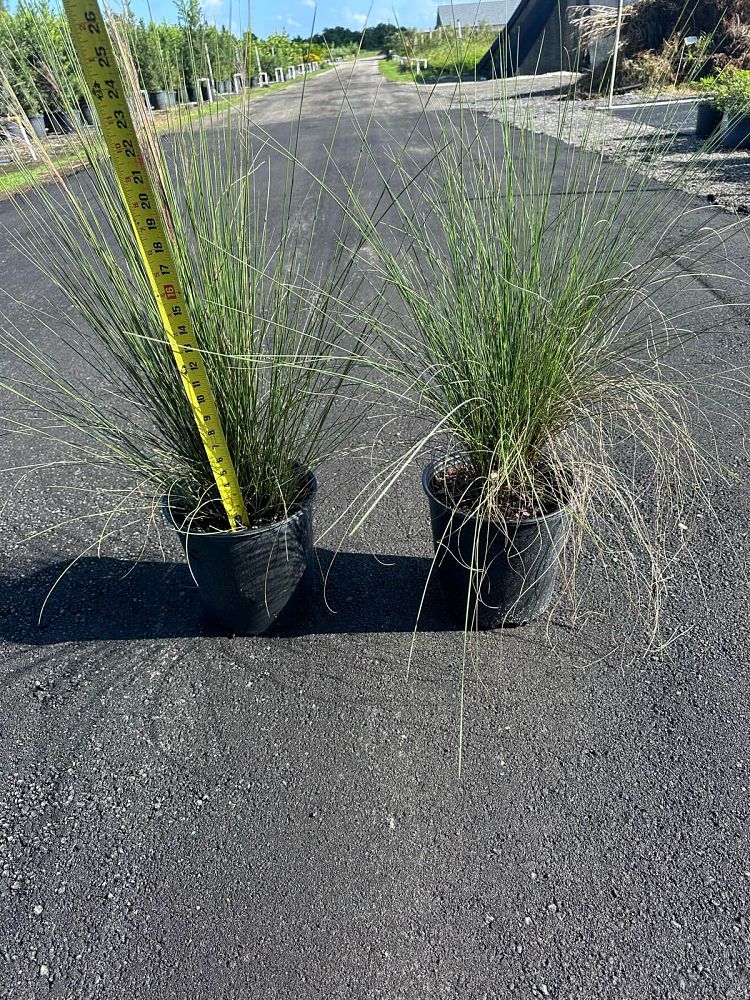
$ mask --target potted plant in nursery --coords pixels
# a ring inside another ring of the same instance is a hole
[[[553,600],[572,594],[582,551],[592,547],[608,566],[617,561],[638,611],[657,613],[665,586],[671,537],[684,507],[686,482],[699,482],[706,460],[688,432],[692,416],[681,398],[680,349],[697,328],[685,331],[680,294],[695,281],[696,261],[710,260],[710,241],[700,224],[680,230],[681,210],[674,197],[655,199],[640,165],[604,164],[588,151],[567,147],[564,139],[575,100],[566,101],[555,135],[544,138],[514,126],[525,119],[524,101],[503,95],[494,108],[499,120],[487,123],[469,113],[430,121],[431,149],[423,161],[406,148],[380,169],[388,204],[378,218],[362,203],[355,215],[377,277],[389,290],[368,320],[379,330],[380,348],[372,360],[393,400],[411,400],[410,417],[418,429],[408,451],[386,467],[356,524],[360,524],[419,456],[429,453],[421,478],[430,513],[437,575],[448,614],[467,631],[529,622],[549,609]],[[653,469],[642,485],[631,472],[642,464]],[[371,163],[379,157],[362,135]],[[656,149],[662,136],[643,132]],[[711,235],[720,251],[721,227]],[[700,307],[690,317],[698,324]]]
[[[197,103],[201,97],[201,89],[199,79],[203,74],[205,27],[203,11],[198,0],[178,0],[177,7],[179,18],[179,37],[175,45],[175,59],[185,83],[185,96],[188,103]]]
[[[83,94],[70,51],[64,44],[64,17],[44,3],[24,3],[19,3],[14,16],[12,45],[2,45],[9,61],[14,50],[18,56],[19,75],[22,79],[23,105],[28,111],[33,129],[40,139],[48,132],[58,135],[74,134],[84,121],[81,103]]]
[[[47,134],[40,95],[33,83],[31,77],[27,76],[23,81],[18,96],[31,128],[35,136],[39,139],[44,139]]]
[[[39,139],[44,139],[47,133],[45,124],[44,115],[38,97],[34,88],[27,81],[16,92],[22,108],[33,134]]]
[[[11,89],[7,82],[7,78],[0,77],[0,132],[4,138],[23,140],[25,135],[24,127],[19,114],[21,107],[18,96],[17,89]]]
[[[163,84],[162,73],[162,57],[160,49],[158,30],[154,24],[150,24],[140,21],[135,30],[135,56],[143,88],[146,92],[152,109],[160,111],[167,110],[170,105],[169,95]]]
[[[695,134],[698,139],[707,140],[715,136],[719,131],[724,115],[724,110],[716,105],[716,76],[701,78],[695,82],[696,89],[703,95],[697,106],[697,114]]]
[[[721,139],[722,145],[730,149],[750,150],[750,70],[744,70],[734,67],[727,67],[714,77],[713,85],[716,107],[723,112],[725,119],[725,127]]]
[[[212,135],[190,123],[173,134],[168,163],[145,108],[132,99],[145,161],[150,165],[176,265],[248,517],[246,526],[230,525],[169,345],[132,227],[123,217],[121,192],[96,136],[81,136],[88,167],[86,198],[80,199],[61,177],[57,186],[38,185],[34,198],[21,197],[19,207],[31,230],[18,237],[18,249],[46,271],[69,304],[67,335],[60,326],[47,331],[62,346],[75,341],[77,362],[72,372],[39,355],[32,337],[6,330],[2,345],[29,369],[29,378],[3,382],[39,419],[19,419],[15,425],[24,432],[34,428],[70,451],[71,461],[86,463],[120,500],[102,511],[106,525],[127,524],[134,509],[149,523],[162,505],[186,552],[188,564],[211,616],[233,634],[255,634],[271,627],[283,612],[290,613],[312,553],[312,512],[317,488],[315,472],[326,456],[342,445],[363,410],[350,407],[348,386],[352,360],[340,343],[346,332],[334,305],[351,264],[340,249],[321,267],[314,266],[315,212],[298,230],[289,210],[296,174],[292,168],[275,196],[277,225],[270,229],[268,205],[271,166],[261,171],[247,130],[236,130],[236,118],[226,113],[227,155],[216,158]],[[108,532],[104,528],[89,547],[95,547]]]
[[[4,11],[0,16],[0,43],[7,52],[7,60],[0,74],[0,113],[3,117],[5,131],[18,135],[23,133],[25,125],[23,115],[28,120],[28,124],[37,138],[44,138],[46,134],[40,96],[34,84],[34,72],[30,54],[30,42],[23,28],[25,18],[22,13],[15,17]]]

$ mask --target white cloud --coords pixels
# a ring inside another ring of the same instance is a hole
[[[203,7],[208,9],[209,8],[215,9],[223,6],[223,0],[203,0]]]
[[[383,20],[397,24],[402,27],[407,26],[424,27],[433,27],[435,23],[437,7],[435,0],[419,0],[404,6],[399,4],[390,10],[389,16]],[[374,19],[371,15],[371,24]]]
[[[296,20],[288,16],[278,14],[275,18],[277,22],[281,22],[285,25],[296,28],[301,28],[302,24]]]
[[[316,7],[316,3],[315,0],[301,0],[302,4],[307,7],[314,9]]]
[[[364,27],[368,19],[366,14],[353,12],[348,8],[344,8],[342,12],[346,26],[352,26],[358,28]]]

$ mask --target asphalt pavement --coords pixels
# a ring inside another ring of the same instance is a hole
[[[27,540],[41,529],[81,510],[78,473],[58,492],[24,480],[1,509],[0,564],[0,997],[129,1000],[370,1000],[554,998],[561,1000],[750,999],[748,653],[749,602],[742,570],[750,529],[744,421],[750,404],[740,399],[714,417],[713,434],[737,481],[709,483],[717,518],[695,525],[690,570],[664,606],[665,650],[647,654],[619,594],[608,590],[602,570],[591,565],[584,613],[574,626],[562,610],[549,622],[480,636],[466,686],[463,777],[456,775],[462,634],[447,622],[435,588],[429,588],[408,677],[405,671],[432,547],[417,469],[332,563],[326,599],[310,606],[293,628],[260,638],[229,638],[206,624],[175,538],[162,528],[162,546],[136,524],[72,566],[36,622],[50,584],[91,539],[84,522]],[[374,100],[381,144],[410,135],[420,107],[409,87],[382,83],[373,63],[357,68],[349,93],[351,111],[366,117]],[[28,310],[43,307],[53,321],[66,306],[6,245],[0,245],[3,309],[44,347],[50,335]],[[331,74],[307,82],[299,153],[320,164],[339,117],[341,90]],[[346,458],[319,470],[321,525],[335,514],[367,475],[367,458]],[[737,366],[748,364],[748,310],[727,308],[700,348]],[[257,101],[256,121],[282,141],[296,117],[293,88]],[[52,457],[42,443],[3,433],[3,468]],[[357,163],[356,134],[344,117],[336,137],[337,157],[345,170]],[[736,263],[750,262],[745,238],[732,245]],[[395,425],[382,433],[388,448],[396,449],[402,429]],[[0,203],[0,222],[14,224],[13,207]],[[4,498],[19,475],[2,476]],[[16,405],[3,395],[3,414]]]

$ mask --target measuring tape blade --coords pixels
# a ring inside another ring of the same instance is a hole
[[[119,183],[169,342],[232,529],[249,524],[245,506],[210,384],[200,352],[153,187],[146,168],[126,96],[126,92],[104,19],[96,0],[63,0],[74,44],[101,126],[105,143]]]

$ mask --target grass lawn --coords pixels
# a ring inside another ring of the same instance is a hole
[[[34,165],[20,169],[11,169],[4,173],[0,173],[0,197],[8,196],[30,186],[39,179],[43,179],[48,172],[48,167],[44,164]],[[69,172],[82,164],[82,158],[79,152],[67,152],[54,159],[55,165],[64,172]]]
[[[241,103],[245,97],[258,100],[267,94],[302,83],[302,77],[295,80],[273,83],[268,88],[256,88],[241,94],[222,96],[220,102],[208,104],[200,104],[194,107],[178,106],[165,112],[156,113],[154,121],[156,131],[161,134],[173,131],[186,122],[215,114],[227,104],[233,105]],[[8,197],[23,190],[44,179],[51,173],[47,165],[41,163],[37,165],[29,164],[22,167],[11,165],[4,170],[0,169],[0,198]],[[51,159],[54,167],[64,173],[69,173],[84,165],[84,160],[80,152],[70,148],[74,137],[71,137],[71,143],[66,143],[62,149],[53,153]],[[315,77],[326,70],[320,70],[315,73],[309,74],[308,78]]]
[[[397,82],[406,82],[414,79],[413,73],[407,72],[401,72],[399,62],[395,60],[382,59],[379,63],[379,71],[385,78]]]
[[[465,45],[460,54],[460,63],[456,59],[457,54],[455,49],[450,49],[446,46],[418,55],[420,59],[428,59],[427,69],[418,71],[409,69],[402,71],[398,60],[380,60],[379,67],[381,74],[388,79],[397,82],[410,82],[415,80],[419,83],[434,83],[442,79],[460,77],[474,80],[476,65],[489,49],[489,43],[474,43]]]

